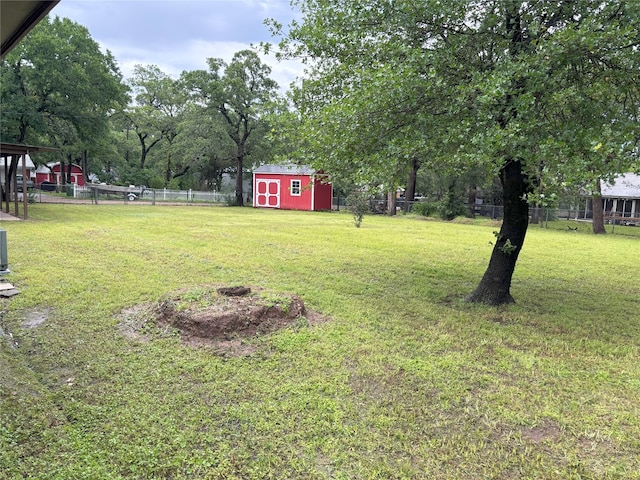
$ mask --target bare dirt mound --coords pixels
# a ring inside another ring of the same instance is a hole
[[[179,335],[183,343],[194,346],[208,345],[214,347],[223,354],[246,355],[253,353],[257,347],[249,340],[260,335],[264,335],[289,326],[301,327],[326,321],[320,314],[308,310],[299,296],[288,294],[275,294],[239,285],[238,287],[204,287],[172,293],[154,304],[143,304],[124,311],[122,315],[121,330],[127,337],[147,341],[155,337]]]

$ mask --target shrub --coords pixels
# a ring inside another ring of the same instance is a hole
[[[449,221],[459,216],[465,215],[467,212],[467,210],[463,204],[447,203],[449,202],[440,202],[437,208],[438,213],[441,219]]]
[[[160,189],[164,188],[165,184],[164,183],[164,179],[160,176],[154,176],[150,178],[149,179],[148,187],[154,189]]]
[[[455,217],[464,215],[468,213],[468,211],[462,200],[458,197],[452,189],[451,189],[443,199],[437,204],[437,211],[440,217],[444,220],[453,220]]]
[[[349,210],[352,212],[354,220],[354,225],[358,228],[360,227],[363,219],[364,215],[370,212],[370,208],[369,203],[370,197],[367,193],[360,191],[354,191],[347,196],[346,202]]]
[[[426,217],[432,215],[434,208],[432,204],[425,202],[420,202],[412,204],[411,213],[418,215],[424,216]]]

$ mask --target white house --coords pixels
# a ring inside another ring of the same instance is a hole
[[[616,178],[612,184],[603,183],[601,188],[604,205],[604,210],[605,216],[611,216],[622,217],[622,219],[631,218],[640,222],[640,175],[630,173],[626,173]]]
[[[35,182],[35,166],[33,162],[28,154],[25,154],[18,157],[17,164],[16,174],[20,176],[23,174],[23,159],[25,159],[25,163],[27,171],[27,179]],[[14,158],[13,156],[9,156],[0,158],[0,184],[4,185],[6,172],[11,168],[12,162]]]

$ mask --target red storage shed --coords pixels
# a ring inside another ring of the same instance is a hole
[[[332,185],[328,182],[327,175],[317,171],[307,166],[289,165],[264,165],[254,169],[253,182],[253,207],[316,211],[331,210],[332,206]]]
[[[59,185],[63,185],[67,182],[65,179],[68,173],[68,164],[65,165],[65,171],[63,176],[61,173],[61,166],[60,162],[54,163],[53,162],[40,166],[36,171],[36,185],[40,185],[43,182],[47,182]],[[76,164],[72,164],[71,177],[71,183],[76,184],[81,187],[85,185],[84,175],[81,167]]]

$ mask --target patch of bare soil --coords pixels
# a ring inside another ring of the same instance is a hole
[[[50,315],[51,311],[47,308],[28,311],[26,314],[24,320],[21,325],[25,328],[32,329],[36,328],[46,322]]]
[[[253,290],[249,287],[202,287],[197,289],[176,292],[165,297],[155,304],[141,304],[122,312],[121,332],[129,338],[145,341],[151,340],[155,336],[179,335],[183,343],[192,346],[212,346],[221,354],[244,356],[255,352],[257,348],[256,343],[249,341],[256,336],[268,334],[292,325],[303,326],[319,323],[326,321],[321,315],[306,308],[302,300],[297,295],[264,293],[261,289]]]
[[[528,428],[522,430],[522,437],[530,442],[535,444],[547,441],[556,443],[561,435],[560,427],[554,422],[548,421],[539,425]]]

